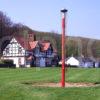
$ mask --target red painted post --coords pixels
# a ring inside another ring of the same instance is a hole
[[[67,10],[66,9],[62,9],[61,11],[62,15],[62,74],[61,87],[65,87],[65,26],[66,14]]]

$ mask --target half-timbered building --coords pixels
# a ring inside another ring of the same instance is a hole
[[[54,63],[57,62],[57,52],[54,48],[50,42],[46,41],[38,41],[34,40],[34,38],[32,34],[30,34],[28,38],[18,37],[13,37],[10,42],[3,51],[3,55],[2,58],[4,59],[8,59],[13,60],[13,62],[16,66],[17,67],[24,67],[37,66],[41,67],[50,66]]]

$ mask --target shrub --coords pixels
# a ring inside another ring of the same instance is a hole
[[[2,60],[0,63],[0,68],[15,68],[15,64],[13,64],[13,60],[6,59],[8,60]]]

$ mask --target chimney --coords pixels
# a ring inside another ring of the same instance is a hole
[[[34,33],[30,32],[29,34],[28,32],[28,40],[29,42],[37,40],[36,39],[36,35],[35,37]]]

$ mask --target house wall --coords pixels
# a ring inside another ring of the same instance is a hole
[[[19,44],[15,38],[13,38],[4,50],[3,52],[3,56],[8,56],[6,57],[14,56],[12,57],[19,56],[25,56],[25,49]]]
[[[4,50],[3,53],[3,59],[8,59],[13,60],[13,62],[16,66],[17,67],[22,67],[20,66],[28,67],[26,66],[25,55],[25,49],[19,44],[15,38],[13,38]]]
[[[13,62],[16,66],[16,68],[18,68],[22,66],[23,65],[25,65],[25,58],[23,57],[3,57],[3,59],[6,59],[13,60]]]
[[[45,67],[46,66],[45,59],[46,58],[40,58],[40,67]]]
[[[46,58],[46,66],[49,66],[50,67],[52,63],[52,58]]]
[[[79,64],[80,64],[78,60],[73,57],[69,58],[66,62],[65,60],[65,64],[73,66],[79,66]]]
[[[99,62],[96,62],[95,64],[95,68],[99,68]]]
[[[86,68],[93,68],[93,62],[85,62],[83,67]]]
[[[3,52],[3,58],[8,59],[14,60],[13,61],[15,65],[16,63],[16,67],[20,67],[21,66],[26,67],[30,67],[30,65],[32,61],[27,62],[29,61],[25,59],[25,56],[28,56],[28,54],[26,50],[28,50],[24,48],[25,45],[20,44],[20,42],[15,38],[13,38],[7,46]],[[48,45],[45,46],[45,50],[44,48],[43,51],[39,48],[41,48],[41,45],[37,44],[31,55],[31,57],[34,53],[35,58],[36,58],[34,62],[33,60],[33,64],[37,66],[38,67],[45,67],[47,64],[47,66],[51,66],[52,63],[52,59],[54,58],[55,53],[53,53],[53,48],[52,50],[51,44],[49,48],[48,49]]]
[[[35,66],[38,67],[44,67],[49,66],[49,68],[52,64],[52,59],[54,58],[49,58],[41,57],[37,57],[35,61]]]
[[[46,65],[45,58],[41,57],[37,57],[35,63],[36,67],[45,67]]]

